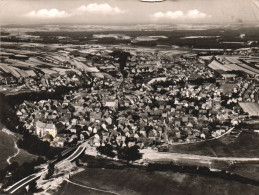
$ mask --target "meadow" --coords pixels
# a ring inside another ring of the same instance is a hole
[[[138,168],[108,169],[106,168],[88,168],[83,172],[79,173],[69,179],[78,184],[98,189],[109,191],[118,194],[156,194],[185,194],[189,191],[189,194],[228,194],[232,193],[241,194],[256,194],[259,189],[259,187],[228,180],[200,175],[184,173],[176,173],[172,171],[149,171],[144,169]],[[64,182],[59,190],[56,194],[68,195],[73,193],[80,194],[110,194],[108,193],[101,193],[98,191],[85,188],[66,182]]]
[[[0,132],[0,149],[1,153],[0,158],[0,169],[4,169],[7,164],[8,164],[7,161],[8,157],[13,155],[16,151],[16,149],[14,147],[14,141],[12,135],[9,135],[1,131]]]

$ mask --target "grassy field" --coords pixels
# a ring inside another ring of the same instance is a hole
[[[14,147],[14,142],[12,136],[5,133],[1,131],[0,132],[0,149],[1,153],[0,158],[0,169],[4,168],[7,164],[7,163],[6,159],[7,160],[9,156],[13,155],[16,151]]]
[[[236,182],[215,178],[189,174],[177,173],[169,171],[164,172],[160,171],[149,171],[137,168],[113,169],[91,168],[87,168],[85,171],[77,174],[71,178],[73,182],[99,189],[107,190],[119,194],[127,194],[131,195],[138,194],[143,194],[147,195],[150,194],[154,195],[165,194],[228,194],[232,193],[239,194],[257,194],[259,187],[243,184]],[[99,192],[93,191],[65,182],[56,194],[68,195],[73,194],[100,194]]]
[[[81,194],[94,195],[108,195],[111,193],[107,193],[94,190],[88,189],[78,186],[72,184],[65,181],[66,182],[63,182],[60,188],[60,191],[55,195],[70,195],[72,194],[77,195]]]
[[[237,164],[232,167],[229,168],[230,171],[244,177],[249,178],[254,180],[259,181],[259,176],[258,171],[259,173],[259,164],[247,163],[248,164],[241,163],[239,164]]]
[[[228,135],[217,140],[210,141],[206,142],[197,143],[182,145],[177,145],[171,146],[170,151],[171,152],[187,154],[190,154],[205,155],[223,157],[259,157],[259,134],[254,133],[250,132],[242,132],[239,137],[235,139]]]
[[[221,85],[220,88],[221,89],[222,89],[224,93],[227,93],[232,92],[233,88],[236,87],[236,84],[232,83],[225,83]]]
[[[70,181],[88,187],[111,192],[117,194],[133,195],[142,194],[158,195],[161,194],[228,194],[232,193],[239,194],[257,194],[259,187],[256,186],[225,179],[197,174],[184,173],[174,172],[170,170],[162,171],[151,171],[143,167],[133,167],[126,164],[105,159],[91,157],[89,156],[84,156],[81,161],[89,163],[85,169],[85,171],[78,173],[70,178]],[[112,194],[110,193],[104,193],[91,189],[75,185],[64,181],[62,185],[54,195],[67,195],[74,194],[78,195],[85,194]],[[245,175],[245,168],[241,168],[244,165],[238,165],[231,170],[236,169],[236,172],[244,172],[244,176],[248,176],[249,173]],[[254,177],[249,177],[252,179],[256,179],[256,173],[254,173]],[[252,170],[257,172],[259,167]],[[249,164],[246,168],[249,168]]]
[[[19,138],[1,131],[0,132],[0,149],[1,153],[0,158],[0,169],[3,169],[8,165],[7,160],[9,157],[14,155],[17,151],[14,142],[16,142],[18,139]],[[37,158],[38,157],[34,155],[27,152],[27,151],[20,149],[18,155],[11,159],[11,163],[16,161],[20,165],[25,162],[31,162],[32,160]]]
[[[31,154],[26,151],[21,149],[18,155],[10,160],[12,161],[10,162],[16,162],[14,161],[18,162],[19,166],[20,165],[25,162],[31,162],[34,158],[35,160],[39,157],[38,156]]]

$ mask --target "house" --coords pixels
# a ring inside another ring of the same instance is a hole
[[[165,108],[165,106],[164,105],[160,105],[159,108],[159,110],[164,110]]]
[[[50,134],[45,134],[43,137],[43,141],[51,142],[53,138],[52,137]]]
[[[102,135],[102,140],[105,141],[106,141],[107,138],[109,138],[109,133],[107,132],[103,132]]]
[[[176,131],[175,133],[175,137],[179,139],[181,138],[181,132],[180,131]]]
[[[128,143],[128,147],[133,147],[135,145],[135,141],[129,141]]]
[[[168,111],[172,110],[171,109],[171,105],[166,105],[166,108],[164,108]]]
[[[180,127],[181,125],[181,121],[179,120],[175,120],[175,127]]]
[[[148,137],[150,139],[155,140],[157,136],[157,132],[154,130],[153,130],[149,132]]]
[[[181,105],[177,105],[176,108],[176,110],[182,110],[182,106]]]
[[[144,137],[148,137],[147,136],[145,129],[144,128],[140,130],[140,134],[144,136]]]
[[[63,134],[59,134],[59,136],[58,134],[56,138],[57,140],[57,146],[60,147],[64,147],[64,145],[67,140],[65,135]]]
[[[99,147],[101,145],[100,142],[100,138],[98,134],[95,134],[93,141],[93,145],[96,147]]]
[[[162,117],[165,118],[169,117],[168,116],[168,114],[166,113],[162,113]]]
[[[187,123],[189,119],[188,117],[182,117],[182,122]]]
[[[114,110],[117,110],[118,106],[118,101],[106,101],[105,106],[110,108]]]
[[[75,118],[74,117],[71,121],[72,126],[73,125],[76,125],[77,123],[77,119]]]
[[[76,133],[77,131],[76,127],[77,126],[73,125],[68,129],[72,132],[70,133]]]
[[[45,130],[46,124],[40,121],[37,121],[35,124],[36,135],[40,137],[44,137],[43,136],[45,132]]]
[[[192,129],[193,128],[193,124],[190,122],[185,126],[189,129]]]
[[[45,131],[49,133],[48,134],[52,135],[53,138],[55,138],[57,134],[57,130],[54,124],[47,124],[45,128]]]
[[[44,123],[40,121],[38,121],[35,123],[35,127],[36,133],[39,137],[43,137],[44,135],[49,134],[54,138],[55,138],[57,134],[57,130],[55,125],[54,124],[50,124]]]
[[[96,120],[100,120],[101,118],[101,112],[91,112],[90,115],[90,120],[91,122],[95,122]]]
[[[24,114],[19,110],[16,112],[16,114],[19,118],[20,117]]]

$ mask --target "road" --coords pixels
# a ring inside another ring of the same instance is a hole
[[[84,152],[85,148],[84,146],[79,146],[74,153],[69,156],[69,157],[64,160],[66,161],[70,161],[70,162],[77,158],[78,156]]]
[[[85,188],[89,190],[92,190],[97,192],[96,194],[98,194],[98,192],[104,192],[105,193],[109,194],[118,195],[118,194],[111,191],[108,191],[104,190],[91,187],[76,183],[71,181],[67,179],[65,179],[65,181],[72,184],[80,187]]]
[[[6,193],[7,192],[11,194],[18,190],[19,189],[32,181],[37,179],[40,178],[41,174],[41,172],[37,174],[34,174],[30,175],[25,178],[14,184],[8,188],[6,189]]]
[[[30,175],[19,181],[14,184],[6,189],[5,192],[12,194],[21,188],[25,186],[31,182],[32,181],[40,178],[43,174],[47,172],[48,171],[46,168],[41,171],[37,173]],[[84,152],[85,148],[86,147],[82,144],[68,157],[57,164],[56,166],[60,167],[59,168],[67,162],[70,162],[74,160],[78,157]]]
[[[158,152],[151,149],[144,149],[139,152],[143,153],[143,161],[145,162],[149,162],[168,161],[174,161],[181,160],[196,161],[203,162],[216,161],[235,162],[259,162],[259,158],[255,158],[239,157],[225,157],[205,156],[200,155],[184,154],[176,153]]]

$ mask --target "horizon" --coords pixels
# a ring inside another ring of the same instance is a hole
[[[70,30],[75,31],[159,31],[182,30],[194,30],[201,31],[213,29],[222,29],[220,28],[229,29],[234,29],[259,28],[259,24],[256,25],[252,23],[248,24],[233,23],[223,24],[207,24],[203,23],[189,24],[184,23],[182,24],[169,24],[163,23],[165,24],[149,23],[135,24],[131,23],[123,24],[118,23],[114,24],[99,24],[69,23],[50,23],[52,24],[46,23],[38,24],[34,23],[28,24],[18,24],[12,23],[14,24],[6,24],[0,26],[0,32],[3,30],[9,30],[7,29],[17,28],[23,31],[22,29],[27,30],[31,28],[31,30],[44,31],[52,31],[55,26],[55,31],[66,31]]]
[[[172,25],[177,24],[222,24],[220,25],[237,24],[243,25],[252,24],[258,24],[259,18],[259,0],[208,0],[197,0],[193,1],[187,0],[169,0],[161,2],[152,3],[142,2],[138,0],[127,0],[123,1],[119,0],[97,0],[91,1],[87,0],[65,1],[55,0],[51,1],[35,0],[37,1],[27,0],[14,0],[10,2],[8,0],[4,0],[0,3],[1,11],[0,16],[2,25],[17,24],[25,24],[67,24],[111,25],[124,24],[130,25],[139,24],[168,24]]]

